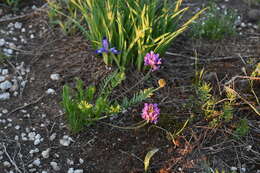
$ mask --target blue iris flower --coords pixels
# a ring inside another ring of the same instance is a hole
[[[96,52],[97,54],[108,53],[110,52],[114,54],[118,54],[121,52],[119,51],[114,47],[113,47],[109,49],[109,43],[106,37],[103,37],[102,43],[102,47],[100,49],[96,50]]]

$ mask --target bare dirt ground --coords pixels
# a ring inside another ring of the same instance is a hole
[[[63,110],[61,106],[61,93],[63,84],[75,85],[75,77],[79,77],[87,84],[97,84],[112,70],[104,65],[101,59],[96,58],[94,51],[86,40],[79,35],[66,36],[49,24],[45,6],[36,12],[29,8],[17,18],[12,17],[0,19],[0,30],[5,31],[0,33],[0,38],[15,44],[15,47],[6,43],[1,49],[12,47],[14,51],[11,57],[3,61],[0,65],[0,69],[8,69],[9,80],[22,77],[20,84],[25,81],[25,85],[19,85],[18,95],[13,97],[13,92],[10,99],[0,102],[0,172],[17,172],[21,173],[34,172],[44,173],[59,172],[75,172],[134,173],[143,172],[143,160],[147,152],[154,148],[159,148],[159,152],[155,154],[151,162],[151,172],[165,173],[174,172],[206,172],[207,168],[230,170],[231,167],[237,167],[237,172],[260,173],[260,123],[259,118],[247,105],[243,104],[236,110],[233,123],[224,124],[221,128],[211,128],[207,126],[207,122],[197,115],[179,138],[174,141],[168,140],[166,134],[160,130],[149,126],[135,130],[124,130],[112,127],[101,122],[87,128],[79,134],[71,134],[68,128]],[[222,85],[237,75],[243,75],[242,68],[246,68],[248,73],[253,70],[253,65],[260,61],[260,31],[249,26],[241,30],[242,34],[219,41],[193,40],[184,35],[177,39],[166,55],[162,69],[152,75],[148,82],[140,84],[133,92],[156,85],[158,79],[163,78],[167,80],[167,85],[148,101],[157,102],[163,109],[163,114],[158,125],[173,131],[184,123],[192,113],[191,96],[195,94],[191,87],[193,83],[195,71],[194,65],[196,57],[195,51],[199,57],[198,64],[200,68],[204,67],[208,74],[205,78],[213,84],[215,93],[219,94],[218,86]],[[108,120],[104,121],[121,126],[126,126],[139,122],[142,103],[128,112],[119,116],[112,121]],[[235,123],[242,117],[249,119],[250,131],[248,135],[241,139],[231,138]],[[124,91],[134,85],[145,74],[129,69],[127,80],[116,90],[114,94]],[[248,23],[247,10],[253,8],[241,1],[236,3],[221,1],[218,3],[239,10],[243,22]],[[240,79],[236,84],[239,91],[247,91],[248,86]],[[23,61],[25,71],[23,75],[17,68]],[[201,5],[202,1],[194,1],[188,5],[193,5],[194,8]],[[56,81],[50,78],[51,74],[59,74],[60,78]],[[8,25],[17,22],[23,23],[21,28]],[[259,81],[256,85],[256,91],[259,97]],[[12,13],[8,10],[4,10],[2,15]],[[40,7],[44,4],[37,1],[36,6]],[[9,34],[10,28],[15,28]]]

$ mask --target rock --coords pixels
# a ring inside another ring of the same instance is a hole
[[[10,99],[10,93],[6,92],[1,94],[0,95],[0,100],[3,100],[1,101],[6,100]]]
[[[9,81],[5,81],[1,83],[0,84],[0,88],[2,91],[6,91],[6,90],[11,88],[12,87],[12,83]]]
[[[72,138],[66,135],[65,134],[61,140],[60,138],[60,144],[64,146],[69,146],[71,142],[72,140],[73,142]]]
[[[2,75],[8,75],[9,74],[9,70],[7,69],[2,69]]]
[[[6,162],[3,162],[3,165],[6,167],[11,167],[11,163],[8,162],[8,161],[4,161]]]
[[[60,75],[58,74],[51,74],[50,77],[52,80],[59,80],[60,79]]]
[[[61,170],[60,169],[57,163],[55,162],[50,162],[50,164],[53,169],[53,170],[57,171]]]
[[[70,169],[66,172],[69,173],[74,173],[74,168],[68,168]]]
[[[46,92],[46,94],[55,94],[55,90],[51,88],[49,88]]]
[[[56,137],[56,133],[54,133],[50,136],[49,140],[50,138],[50,141],[53,141]]]
[[[258,9],[252,9],[248,11],[248,15],[249,21],[255,22],[260,21],[260,10]]]
[[[37,159],[33,161],[33,163],[34,165],[39,167],[41,163],[40,159],[38,157]]]
[[[40,144],[41,140],[42,139],[36,139],[34,142],[34,144],[35,146]]]
[[[46,159],[47,158],[49,158],[50,148],[49,148],[45,150],[41,153],[42,157]]]
[[[17,29],[21,29],[22,27],[22,23],[18,22],[17,21],[14,25],[15,28]]]
[[[0,76],[0,82],[2,82],[6,79],[5,78],[4,76]]]
[[[5,41],[4,39],[0,39],[0,47],[4,46],[6,42]]]
[[[84,162],[84,161],[81,157],[79,160],[80,165],[81,164],[85,163]]]

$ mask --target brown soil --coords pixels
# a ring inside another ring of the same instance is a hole
[[[66,173],[69,168],[82,169],[86,172],[111,173],[136,173],[143,172],[143,161],[147,152],[154,148],[159,148],[159,152],[155,154],[151,161],[151,172],[165,173],[176,172],[205,172],[207,167],[229,170],[233,166],[237,167],[246,164],[247,173],[256,173],[260,168],[260,150],[259,129],[260,125],[259,118],[249,107],[241,102],[241,106],[236,110],[234,120],[227,124],[222,124],[221,128],[210,128],[202,117],[194,114],[194,120],[175,141],[168,140],[167,135],[159,129],[152,126],[147,126],[143,128],[134,130],[123,130],[104,124],[108,122],[120,126],[129,126],[141,120],[140,115],[142,103],[125,114],[120,115],[112,121],[106,120],[86,128],[78,134],[71,134],[68,128],[63,110],[61,106],[61,93],[63,84],[75,85],[75,77],[81,78],[85,83],[98,85],[101,80],[113,70],[105,66],[101,59],[97,58],[87,41],[82,36],[66,36],[49,25],[46,14],[41,12],[22,19],[26,26],[32,25],[38,32],[38,37],[22,48],[17,57],[9,60],[13,63],[24,61],[26,65],[30,66],[31,71],[28,77],[29,81],[21,97],[0,102],[0,110],[7,109],[9,113],[0,118],[12,118],[13,127],[20,124],[21,129],[10,128],[6,129],[0,124],[0,143],[4,144],[8,152],[22,172],[30,172],[28,166],[37,158],[41,158],[41,165],[36,169],[40,171],[54,172],[50,165],[51,160],[57,162],[61,169],[57,172]],[[240,68],[244,67],[252,72],[252,66],[243,63],[251,61],[255,64],[260,61],[260,32],[246,33],[242,36],[237,36],[220,41],[192,40],[183,36],[179,38],[164,57],[165,61],[161,70],[152,74],[149,80],[141,84],[131,92],[157,85],[157,79],[164,78],[167,82],[167,86],[156,93],[148,102],[158,102],[163,112],[158,125],[173,132],[184,124],[186,119],[190,117],[193,111],[191,95],[195,96],[192,86],[195,72],[194,65],[197,51],[198,58],[198,64],[200,68],[204,67],[209,75],[205,77],[214,87],[214,94],[221,96],[219,89],[226,82],[236,75],[244,75]],[[29,151],[36,148],[32,142],[19,140],[15,141],[14,136],[26,131],[26,128],[33,129],[43,137],[44,141],[38,146],[40,152],[30,156]],[[251,130],[247,136],[239,140],[233,138],[232,133],[236,123],[243,117],[247,117],[250,123]],[[115,91],[114,95],[127,89],[134,85],[144,74],[131,69],[127,74],[127,80]],[[66,133],[70,135],[74,141],[67,147],[61,146],[59,141]],[[3,166],[2,161],[9,161],[7,155],[4,155],[4,159],[0,161],[0,172],[7,172],[14,169],[13,165],[9,168]],[[245,3],[231,3],[227,4],[244,12],[244,7],[249,8]],[[51,147],[50,157],[46,160],[41,157],[41,152]],[[54,73],[61,74],[61,81],[52,81],[49,76]],[[56,95],[46,95],[45,92],[48,88],[52,88],[56,90]],[[49,136],[54,133],[58,134],[54,141],[50,141]],[[245,88],[241,88],[236,82],[238,91],[244,92]],[[74,165],[67,164],[67,159],[74,160]],[[197,1],[194,5],[199,6],[202,1]],[[79,163],[80,158],[84,159],[84,164]],[[252,150],[247,150],[248,145],[252,145]],[[41,27],[48,28],[43,33]],[[7,62],[0,66],[9,66]],[[24,117],[28,112],[31,117]],[[260,91],[256,88],[258,96]],[[24,156],[19,158],[19,153]],[[27,110],[25,114],[22,110]]]

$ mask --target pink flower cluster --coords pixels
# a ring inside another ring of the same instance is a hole
[[[158,121],[159,116],[160,112],[160,109],[159,109],[157,104],[152,104],[146,103],[145,102],[144,107],[142,111],[142,118],[148,122],[150,122],[156,124]]]
[[[160,57],[159,59],[159,54],[155,54],[152,50],[149,54],[148,52],[144,58],[144,65],[147,66],[151,66],[153,72],[154,71],[159,69],[161,64],[162,64],[161,59]]]

